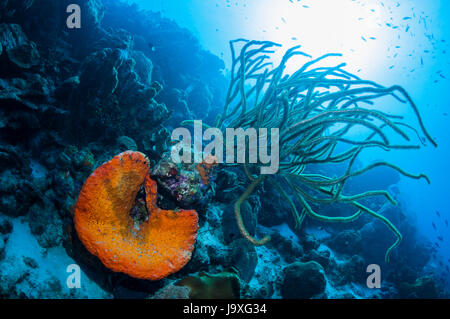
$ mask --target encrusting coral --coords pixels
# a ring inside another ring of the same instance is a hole
[[[159,209],[156,205],[157,183],[149,177],[149,162],[143,153],[128,151],[116,156],[110,161],[97,168],[86,181],[81,191],[75,206],[74,222],[79,238],[89,251],[100,259],[105,266],[116,272],[122,272],[136,278],[152,280],[158,280],[178,271],[190,260],[197,234],[198,226],[198,217],[195,210],[182,210],[176,211]]]
[[[201,178],[203,185],[209,185],[210,181],[211,170],[218,165],[218,161],[216,156],[209,155],[206,158],[202,163],[197,164],[196,168],[201,177]]]
[[[401,243],[402,236],[395,226],[386,218],[360,201],[373,196],[383,196],[392,203],[397,203],[386,190],[375,190],[353,195],[344,194],[346,182],[353,177],[358,176],[376,167],[385,166],[393,169],[406,177],[429,180],[425,174],[415,175],[406,172],[398,166],[382,161],[373,163],[359,170],[353,170],[357,158],[364,149],[377,148],[387,151],[398,149],[418,149],[420,145],[404,143],[391,143],[390,139],[412,141],[408,133],[415,134],[423,145],[426,140],[437,146],[425,127],[416,106],[407,92],[401,86],[384,87],[372,81],[364,80],[344,70],[345,63],[332,67],[312,67],[323,59],[341,54],[328,54],[307,62],[291,75],[286,72],[286,65],[295,56],[312,57],[298,50],[300,45],[287,50],[278,66],[274,66],[270,59],[279,44],[267,41],[253,41],[238,39],[230,42],[232,57],[231,78],[223,112],[218,117],[214,126],[221,129],[230,128],[279,128],[280,169],[275,176],[253,175],[263,164],[244,163],[243,168],[251,184],[235,204],[235,212],[241,234],[255,245],[263,245],[269,241],[270,237],[259,239],[252,237],[245,228],[240,211],[240,206],[263,181],[269,181],[291,207],[298,229],[306,216],[326,222],[350,222],[355,220],[364,212],[376,218],[388,226],[397,238],[393,245],[387,250],[385,258],[387,262],[393,249]],[[383,97],[392,97],[396,100],[410,105],[424,138],[419,137],[419,132],[400,115],[386,113],[371,107],[373,101]],[[311,203],[318,204],[343,203],[357,209],[352,215],[341,217],[326,216],[315,212]],[[340,177],[329,177],[317,173],[313,167],[318,164],[345,164],[345,171]],[[362,139],[357,140],[350,133],[356,128],[366,132]],[[387,132],[398,135],[388,138]],[[240,52],[236,55],[236,46],[240,46]]]
[[[212,192],[213,186],[210,182],[215,179],[215,168],[217,164],[215,157],[208,157],[205,162],[199,164],[191,163],[175,163],[172,158],[171,152],[165,152],[162,156],[161,160],[153,166],[150,174],[157,182],[160,187],[160,194],[177,203],[177,207],[187,208],[198,207],[194,205],[202,205],[208,203]]]

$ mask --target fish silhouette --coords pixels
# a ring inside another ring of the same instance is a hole
[[[448,228],[448,220],[445,220],[445,223]]]
[[[439,217],[441,217],[439,211],[436,211],[436,215]]]
[[[432,222],[432,227],[433,225],[434,230],[437,230],[436,225],[435,226],[434,222]]]
[[[442,243],[443,241],[443,237],[442,236],[438,236],[437,239],[441,241]]]

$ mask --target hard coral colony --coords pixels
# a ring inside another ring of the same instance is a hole
[[[198,220],[197,213],[193,210],[182,210],[176,211],[159,209],[156,205],[157,189],[156,182],[149,177],[149,161],[142,153],[127,151],[116,156],[110,161],[98,167],[86,181],[81,191],[75,207],[74,224],[80,239],[89,251],[100,259],[104,265],[116,272],[122,272],[136,278],[154,280],[159,280],[179,270],[190,260],[197,234],[198,226]],[[137,209],[148,213],[142,220],[135,220],[129,213]],[[140,196],[144,190],[145,201],[143,207]]]

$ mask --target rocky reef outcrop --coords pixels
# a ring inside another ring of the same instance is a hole
[[[297,262],[287,266],[284,270],[284,275],[283,284],[281,289],[282,297],[288,299],[307,299],[320,296],[325,290],[326,282],[323,268],[317,262],[311,261],[306,263]]]

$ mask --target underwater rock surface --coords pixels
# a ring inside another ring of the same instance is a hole
[[[178,165],[170,161],[170,131],[185,120],[202,119],[206,123],[212,123],[224,104],[226,88],[225,65],[221,59],[204,50],[193,34],[157,13],[144,11],[120,1],[80,0],[86,26],[80,30],[67,30],[64,25],[64,12],[59,12],[55,1],[17,1],[3,0],[0,4],[0,196],[0,298],[332,298],[441,298],[449,295],[425,269],[432,254],[416,233],[402,206],[382,208],[382,215],[390,218],[403,234],[403,242],[389,266],[384,261],[385,249],[392,243],[392,235],[381,223],[363,218],[354,223],[324,226],[319,222],[306,219],[302,228],[297,228],[288,203],[266,184],[240,205],[243,222],[251,236],[271,235],[271,241],[265,246],[253,246],[242,235],[236,223],[234,203],[245,190],[247,179],[241,171],[218,164],[213,167],[200,167],[196,165]],[[158,206],[163,209],[196,209],[199,216],[199,229],[191,261],[178,272],[155,282],[135,279],[109,270],[84,248],[73,227],[74,204],[86,179],[100,165],[126,150],[144,152],[151,162],[152,177],[158,182]],[[382,265],[387,288],[378,291],[366,289],[366,266],[374,263]],[[67,285],[67,266],[77,264],[81,270],[81,289],[70,289]],[[377,181],[392,184],[398,182],[398,173]],[[338,217],[340,208],[332,208],[330,214]],[[37,17],[44,14],[48,18],[41,24]]]
[[[306,263],[296,262],[290,265],[284,269],[284,278],[281,290],[282,297],[288,299],[308,299],[322,294],[325,290],[326,282],[323,267],[315,261],[311,261]]]

